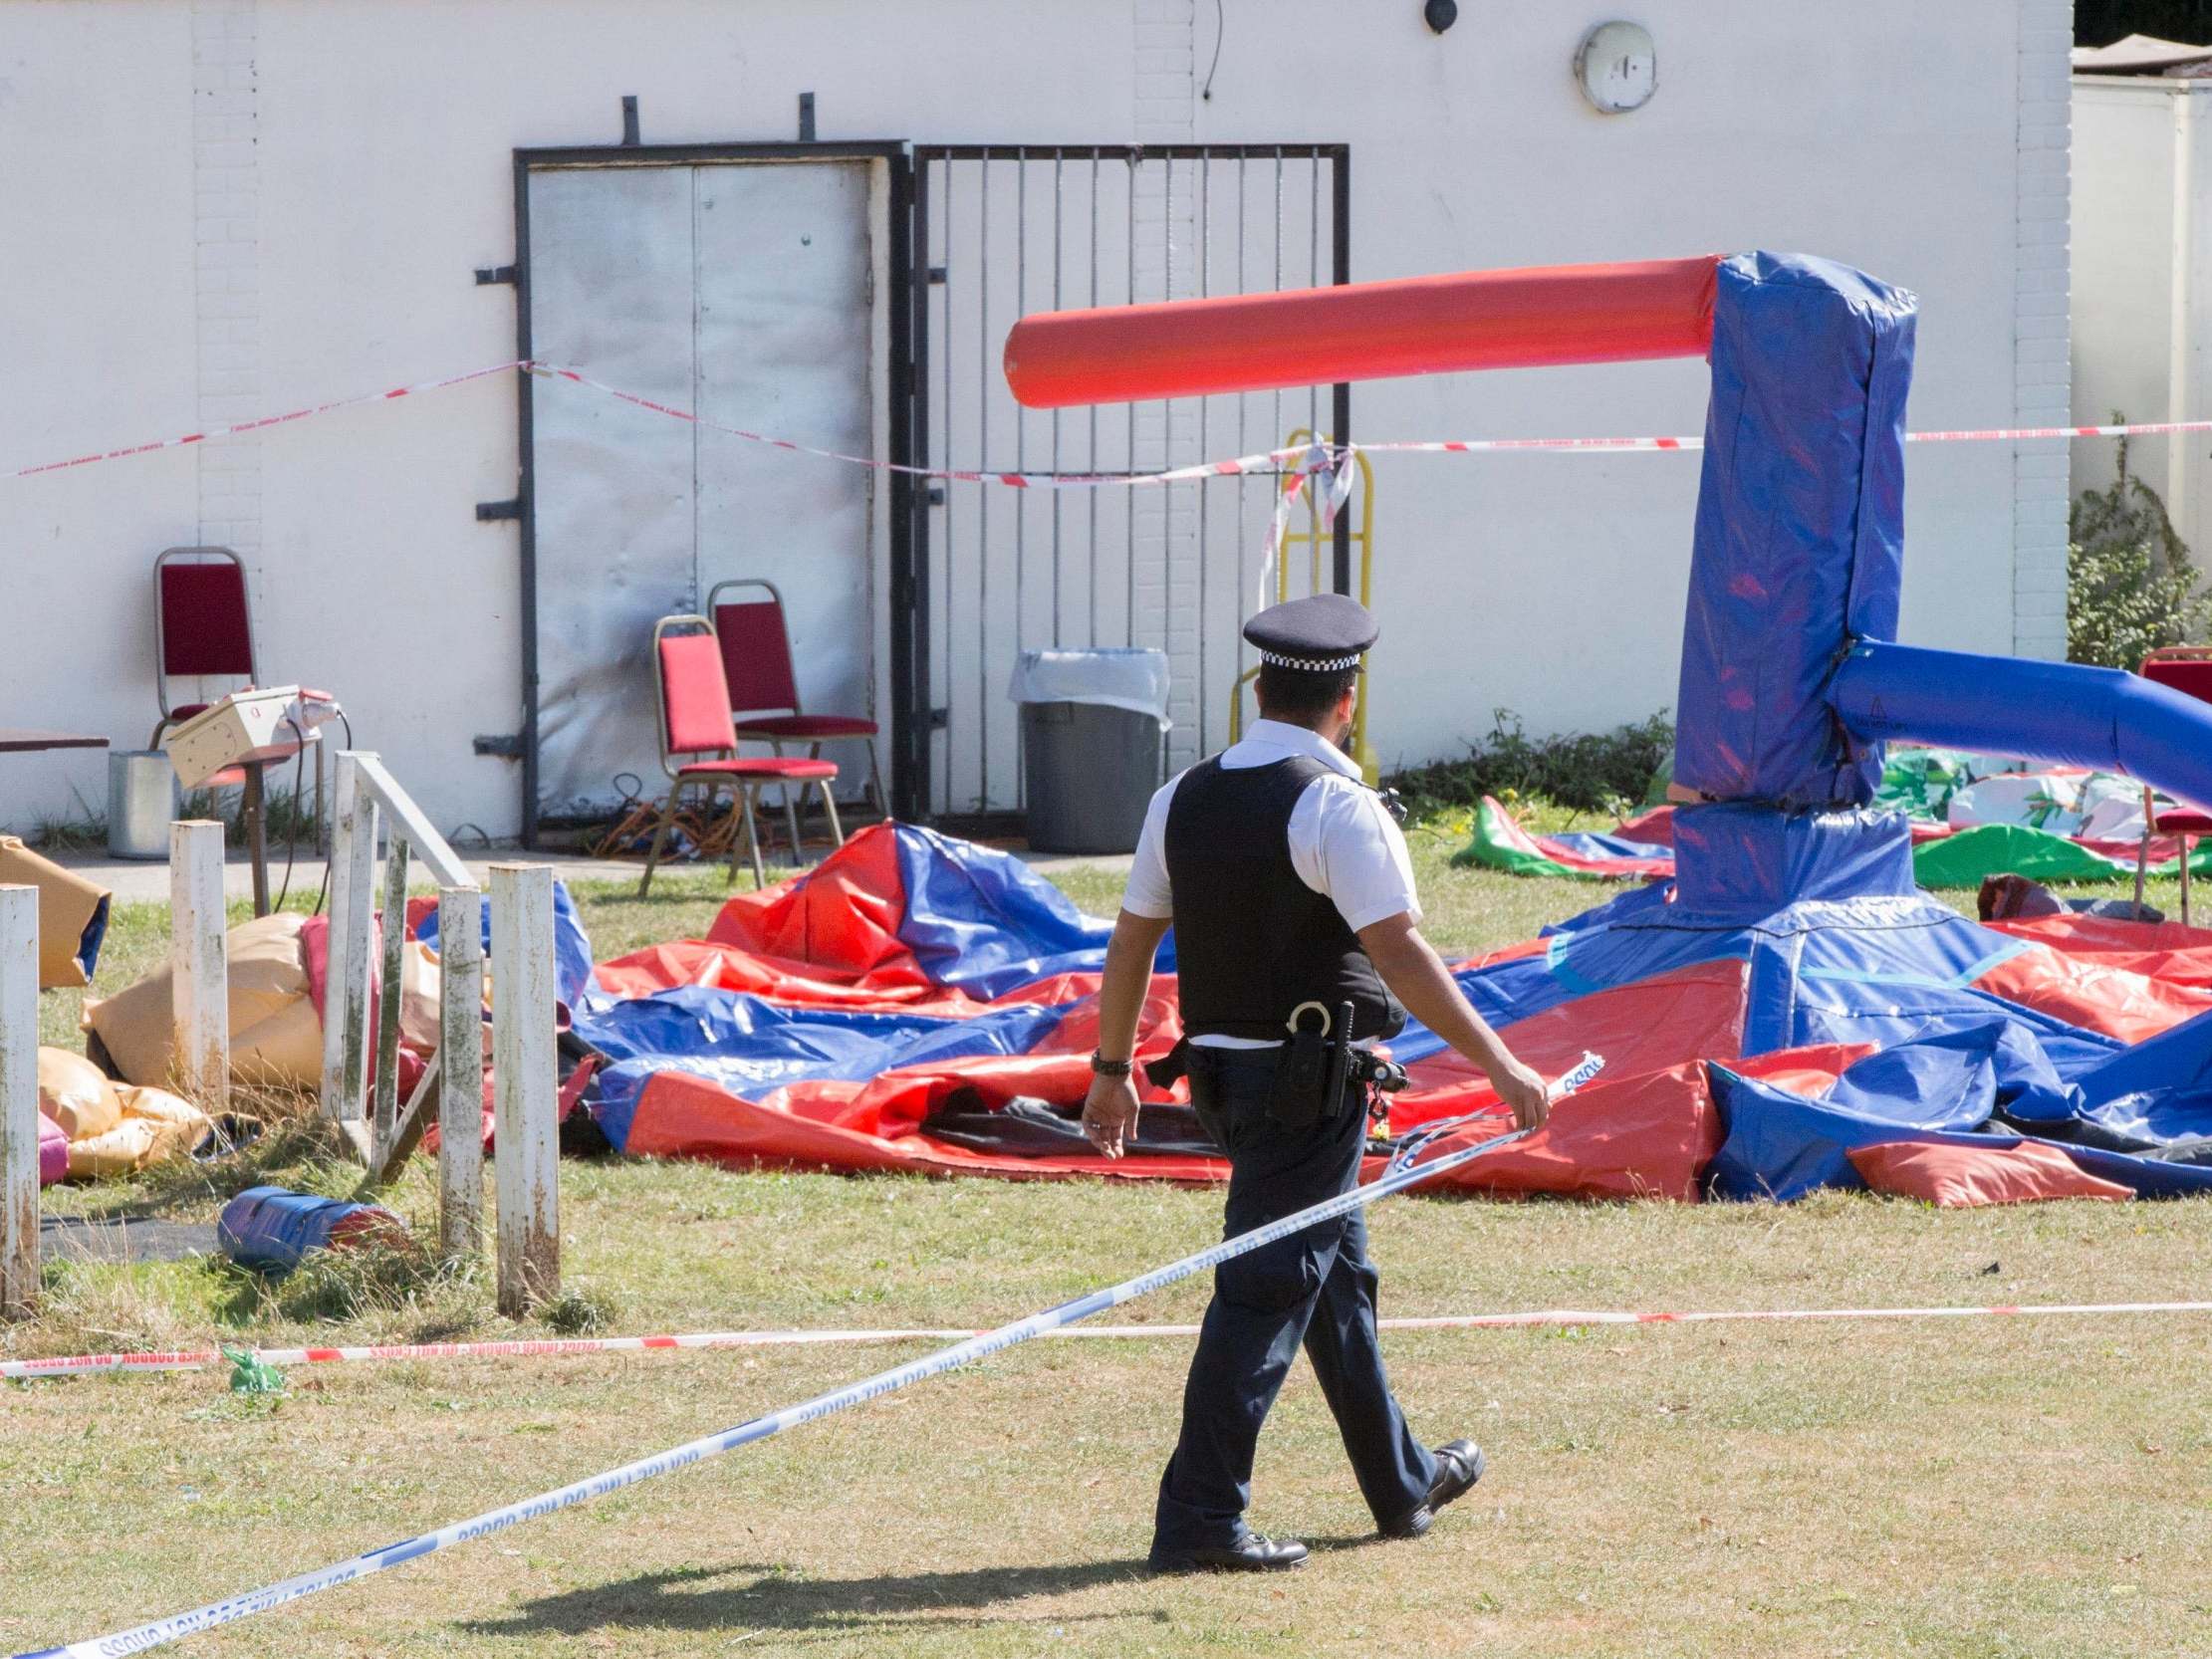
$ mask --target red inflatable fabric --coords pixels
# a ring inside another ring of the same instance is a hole
[[[931,1139],[921,1125],[958,1090],[991,1109],[1023,1096],[1065,1105],[1081,1104],[1090,1081],[1089,1057],[1097,1045],[1096,975],[1062,975],[1023,987],[996,1004],[1069,1004],[1059,1025],[1027,1055],[962,1057],[888,1071],[866,1081],[816,1080],[782,1086],[750,1102],[713,1083],[671,1069],[654,1074],[644,1086],[624,1150],[634,1155],[696,1157],[743,1167],[897,1169],[1041,1176],[1090,1172],[1206,1181],[1226,1174],[1226,1164],[1214,1159],[1146,1156],[1123,1163],[1099,1157],[999,1157]],[[1139,1016],[1138,1060],[1165,1055],[1181,1037],[1174,976],[1155,976]],[[1185,1084],[1165,1092],[1142,1084],[1145,1099],[1187,1099]]]
[[[1548,1122],[1535,1132],[1443,1177],[1439,1186],[1494,1195],[1550,1194],[1588,1199],[1659,1198],[1691,1203],[1700,1198],[1698,1176],[1723,1139],[1702,1063],[1693,1061],[1613,1081],[1598,1080],[1558,1101]],[[1512,1121],[1501,1112],[1439,1141],[1435,1156],[1507,1130]]]
[[[1740,1053],[1746,964],[1734,960],[1697,965],[1630,985],[1587,995],[1501,1029],[1500,1035],[1521,1060],[1546,1075],[1564,1075],[1590,1051],[1605,1059],[1604,1081],[1665,1069],[1693,1058],[1733,1062]],[[1389,1120],[1392,1133],[1403,1133],[1436,1119],[1476,1110],[1495,1096],[1471,1063],[1447,1050],[1409,1065],[1412,1087],[1393,1099]]]
[[[1672,877],[1676,865],[1671,851],[1662,857],[1589,856],[1559,837],[1533,835],[1494,799],[1486,796],[1482,804],[1486,810],[1495,810],[1494,821],[1500,840],[1508,849],[1527,858],[1545,860],[1571,870],[1616,877]],[[1667,838],[1662,844],[1671,848],[1671,810],[1660,809],[1670,814],[1665,823]],[[1621,839],[1632,838],[1625,824],[1616,832]]]
[[[1515,1050],[1543,1071],[1565,1072],[1590,1049],[1607,1057],[1601,1080],[1562,1103],[1545,1129],[1442,1182],[1459,1190],[1603,1198],[1653,1196],[1694,1201],[1699,1170],[1719,1145],[1720,1129],[1699,1056],[1724,1057],[1743,1071],[1816,1093],[1867,1049],[1824,1047],[1739,1061],[1744,965],[1722,961],[1594,995],[1505,1028]],[[1098,1015],[1091,975],[1076,975],[1023,988],[1018,999],[1057,1003],[1079,993],[1058,1028],[1030,1054],[956,1059],[887,1072],[869,1081],[811,1081],[775,1088],[754,1102],[675,1070],[659,1072],[646,1083],[625,1149],[634,1154],[701,1158],[730,1165],[1047,1178],[1091,1174],[1122,1179],[1219,1180],[1227,1164],[1204,1156],[1146,1156],[1115,1161],[1085,1154],[1033,1157],[998,1155],[934,1139],[924,1125],[955,1097],[989,1109],[1023,1096],[1072,1107],[1085,1095]],[[1437,1119],[1496,1109],[1492,1090],[1466,1063],[1447,1053],[1411,1066],[1413,1086],[1393,1099],[1388,1127],[1399,1134]],[[1155,977],[1140,1023],[1139,1057],[1163,1054],[1180,1034],[1171,975]],[[1506,1121],[1495,1114],[1445,1141],[1455,1146],[1502,1131]]]
[[[1086,1058],[1096,1042],[1096,973],[1049,974],[991,1000],[930,981],[901,935],[912,931],[895,830],[865,830],[810,879],[731,901],[708,939],[656,946],[600,967],[601,986],[619,997],[683,986],[745,992],[792,1007],[917,1013],[959,1021],[1014,1004],[1058,1008],[1062,1018],[1021,1053],[939,1059],[839,1080],[823,1077],[745,1092],[666,1067],[642,1077],[624,1148],[635,1155],[692,1156],[734,1165],[1042,1178],[1091,1174],[1118,1179],[1219,1180],[1222,1160],[1183,1153],[1105,1160],[1072,1143],[997,1143],[948,1126],[943,1140],[930,1127],[947,1114],[963,1121],[1018,1100],[1074,1108],[1090,1083]],[[1743,1059],[1748,962],[1727,956],[1566,1001],[1501,1029],[1515,1051],[1545,1073],[1564,1074],[1589,1051],[1606,1062],[1597,1082],[1560,1105],[1548,1127],[1448,1178],[1461,1191],[1693,1201],[1723,1138],[1705,1061],[1816,1098],[1870,1048],[1830,1048]],[[1973,988],[2133,1043],[2212,1008],[2212,933],[2068,915],[2007,922],[1997,928],[2023,947],[1981,972]],[[1389,1102],[1387,1132],[1397,1137],[1444,1118],[1470,1118],[1445,1144],[1466,1145],[1506,1127],[1492,1091],[1475,1068],[1445,1050],[1410,1062],[1411,1086]],[[1179,1036],[1173,976],[1156,976],[1143,1015],[1139,1056],[1163,1054]],[[1487,954],[1498,963],[1545,951],[1546,940],[1529,940]]]
[[[632,1129],[628,1149],[632,1154],[699,1158],[729,1166],[848,1171],[897,1171],[935,1175],[970,1174],[1035,1180],[1090,1175],[1112,1179],[1211,1182],[1227,1177],[1226,1161],[1206,1157],[1152,1156],[1114,1160],[1093,1155],[1034,1158],[986,1153],[912,1132],[890,1137],[848,1126],[849,1120],[865,1122],[882,1107],[860,1096],[894,1083],[892,1074],[871,1083],[810,1082],[772,1090],[758,1102],[746,1101],[702,1079],[665,1071],[650,1081]],[[943,1087],[953,1073],[950,1066],[921,1082],[921,1088]],[[987,1080],[971,1072],[959,1074],[961,1080],[977,1084]]]
[[[795,1006],[968,1016],[985,1006],[955,989],[935,987],[913,970],[912,956],[858,973],[801,960],[762,954],[735,944],[688,939],[644,948],[597,966],[600,987],[615,997],[638,997],[685,985],[748,994]]]
[[[1701,1199],[1700,1173],[1722,1144],[1723,1132],[1703,1062],[1689,1061],[1650,1071],[1598,1080],[1558,1102],[1543,1128],[1445,1176],[1437,1186],[1498,1196],[1541,1194],[1598,1200],[1652,1198],[1694,1203]],[[1730,1063],[1733,1070],[1811,1094],[1832,1085],[1846,1066],[1874,1051],[1868,1046],[1804,1048]],[[1439,1140],[1435,1156],[1504,1131],[1511,1123],[1501,1109],[1494,1117]],[[1369,1179],[1380,1169],[1376,1159],[1366,1173]]]
[[[2136,1044],[2212,1008],[2212,989],[2169,981],[2095,959],[2086,959],[2040,944],[1998,963],[1974,981],[1975,988],[2079,1026]],[[2020,929],[2008,924],[2005,930],[2019,936]]]
[[[1673,804],[1654,806],[1620,823],[1611,832],[1620,838],[1670,847],[1674,844]],[[1945,839],[1957,832],[1951,825],[1915,819],[1908,822],[1908,830],[1913,846]],[[2100,850],[2119,843],[2081,841],[2082,845]],[[2132,859],[2134,843],[2126,843],[2125,857]],[[2178,837],[2174,837],[2175,856],[2178,852]]]
[[[898,868],[895,827],[884,823],[855,833],[833,861],[807,878],[736,896],[726,903],[708,932],[708,942],[725,945],[802,971],[811,980],[879,992],[910,990],[925,996],[934,989],[897,931],[903,916],[903,882]]]
[[[41,1112],[37,1114],[37,1155],[38,1185],[42,1187],[60,1182],[67,1177],[70,1145],[68,1134],[52,1119]]]
[[[2037,917],[2000,920],[1983,924],[1993,930],[2051,946],[2071,957],[2154,978],[2174,985],[2212,988],[2212,931],[2184,926],[2177,922],[2150,924],[2109,917],[2070,912]]]
[[[1718,257],[1473,272],[1293,291],[1032,315],[1015,324],[1003,349],[1005,377],[1017,400],[1030,408],[1134,401],[1450,371],[1703,356],[1710,345]]]
[[[1858,1173],[1875,1192],[1922,1200],[1942,1208],[1956,1208],[2023,1203],[2066,1198],[2125,1200],[2135,1197],[2130,1188],[2088,1174],[2056,1147],[2027,1140],[2010,1146],[1969,1147],[1927,1142],[1899,1141],[1852,1148],[1847,1155]]]

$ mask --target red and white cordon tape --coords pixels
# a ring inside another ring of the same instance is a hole
[[[293,410],[149,441],[17,468],[0,474],[0,481],[18,479],[232,437],[297,422],[349,408],[389,401],[453,386],[529,366],[518,359],[459,373],[304,406]]]
[[[1615,451],[1620,452],[1695,452],[1705,447],[1701,435],[1675,436],[1571,437],[1363,442],[1349,446],[1369,453],[1443,453]],[[1906,443],[1971,442],[2009,442],[2103,437],[2154,436],[2212,431],[2212,420],[2067,426],[1925,430],[1905,433]]]
[[[346,409],[417,395],[516,370],[585,387],[632,406],[770,447],[908,476],[1027,489],[1080,489],[1152,486],[1291,469],[1298,479],[1320,471],[1341,471],[1332,460],[1353,453],[1677,452],[1701,450],[1700,436],[1547,437],[1409,441],[1290,447],[1148,473],[1053,474],[913,466],[805,444],[730,424],[614,386],[567,365],[519,359],[374,391],[324,401],[244,421],[0,471],[0,483],[262,431]],[[2152,436],[2212,432],[2212,419],[2119,424],[1936,430],[1907,433],[1906,442],[2015,442],[2101,437]],[[1342,496],[1350,474],[1342,474],[1337,496]]]
[[[800,443],[745,428],[615,387],[569,366],[540,362],[518,365],[537,375],[579,385],[639,408],[768,447],[913,477],[1031,489],[1083,489],[1154,486],[1216,477],[1272,473],[1293,462],[1308,462],[1317,446],[1300,445],[1241,457],[1206,461],[1152,473],[1077,473],[1053,474],[925,467],[893,462]]]
[[[240,422],[1,471],[0,481],[19,479],[248,434],[340,411],[442,389],[514,370],[584,387],[631,406],[769,447],[877,470],[924,478],[1035,489],[1076,489],[1147,486],[1274,471],[1310,455],[1306,445],[1141,474],[1045,474],[920,467],[809,445],[744,428],[611,385],[569,366],[528,359],[518,359],[445,376],[330,400]]]
[[[872,1344],[965,1339],[981,1333],[981,1327],[805,1329],[434,1343],[255,1349],[254,1358],[279,1366],[359,1361],[552,1357],[628,1352]],[[1477,1314],[1380,1318],[1380,1329],[1406,1331],[1749,1322],[1886,1321],[1952,1318],[2212,1313],[2212,1302],[2135,1302],[2130,1303],[1666,1311],[1555,1309]],[[26,1380],[117,1371],[174,1371],[206,1368],[225,1359],[217,1349],[94,1354],[0,1361],[0,1378]],[[1198,1325],[1164,1323],[1069,1327],[1049,1333],[1056,1338],[1188,1338],[1198,1334]]]

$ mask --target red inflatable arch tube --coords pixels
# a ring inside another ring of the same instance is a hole
[[[1717,255],[1685,259],[1474,272],[1295,291],[1034,315],[1015,324],[1003,351],[1006,378],[1018,402],[1031,407],[1134,401],[1449,371],[1703,356],[1710,345]]]

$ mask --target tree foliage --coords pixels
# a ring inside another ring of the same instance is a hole
[[[2125,440],[2121,441],[2116,478],[2110,490],[2085,492],[2074,504],[2070,517],[2069,595],[2069,656],[2074,662],[2132,669],[2155,647],[2204,642],[2212,631],[2212,601],[2199,587],[2199,575],[2158,494],[2128,470]]]
[[[2075,40],[2081,46],[2104,46],[2133,33],[2194,44],[2212,41],[2212,0],[2078,0],[2075,9]]]

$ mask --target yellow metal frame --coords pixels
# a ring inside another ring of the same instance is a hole
[[[1319,488],[1327,488],[1327,474],[1308,475],[1300,487],[1307,508],[1307,530],[1286,530],[1276,561],[1276,603],[1291,597],[1289,578],[1293,546],[1309,547],[1309,593],[1333,591],[1325,579],[1324,546],[1334,547],[1335,527],[1324,528]],[[1357,597],[1363,605],[1371,602],[1373,544],[1374,483],[1371,467],[1364,452],[1353,450],[1356,485],[1344,510],[1350,517],[1349,539],[1357,549]],[[1355,707],[1351,752],[1370,787],[1378,782],[1379,768],[1366,739],[1369,698],[1367,685],[1362,683]],[[1241,736],[1243,688],[1259,673],[1256,666],[1239,675],[1231,689],[1228,728],[1229,741],[1233,743]],[[1329,436],[1302,428],[1291,431],[1281,448],[1304,449],[1316,442],[1329,443]]]

